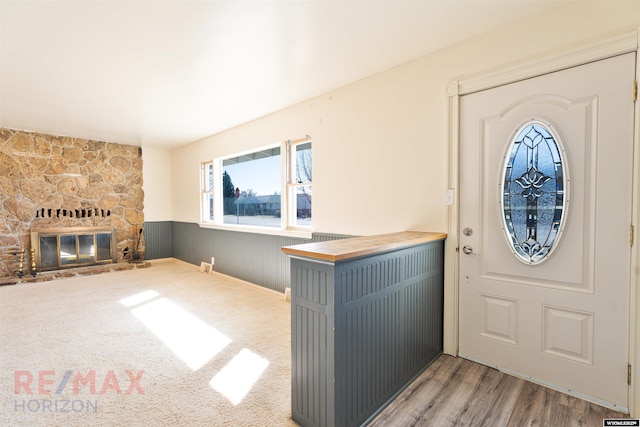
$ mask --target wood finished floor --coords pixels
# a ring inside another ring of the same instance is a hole
[[[629,418],[627,415],[524,380],[467,360],[446,355],[442,355],[417,379],[370,423],[368,427],[391,426],[429,426],[438,427],[459,426],[516,427],[533,426],[554,427],[583,426],[603,426],[603,418]]]

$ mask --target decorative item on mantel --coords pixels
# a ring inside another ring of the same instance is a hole
[[[128,245],[123,251],[124,259],[129,259],[129,262],[136,263],[141,263],[144,259],[144,245],[143,226],[133,226],[133,249],[129,249]]]

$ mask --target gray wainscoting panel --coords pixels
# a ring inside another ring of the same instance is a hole
[[[145,259],[149,260],[173,257],[172,256],[172,221],[162,221],[160,222],[144,222]]]
[[[292,383],[291,407],[293,419],[301,426],[314,426],[333,427],[335,416],[334,383],[335,349],[334,340],[335,332],[333,314],[333,307],[335,283],[333,265],[325,264],[303,259],[293,259],[291,264],[292,272],[292,317],[291,321]]]
[[[290,259],[280,251],[283,246],[314,242],[340,239],[353,236],[314,233],[312,240],[281,236],[202,228],[198,224],[181,222],[172,222],[171,238],[172,242],[172,256],[183,261],[199,266],[201,262],[211,262],[211,257],[215,258],[214,267],[215,271],[281,292],[290,286]]]
[[[302,426],[333,427],[364,425],[371,419],[434,360],[442,353],[444,261],[444,241],[435,241],[413,247],[358,259],[333,263],[292,257],[292,418]]]

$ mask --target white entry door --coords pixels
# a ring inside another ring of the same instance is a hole
[[[464,96],[460,100],[460,172],[459,355],[623,411],[628,408],[628,373],[633,143],[633,87],[636,55],[631,53]]]

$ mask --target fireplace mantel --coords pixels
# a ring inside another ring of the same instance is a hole
[[[111,263],[117,263],[117,251],[116,230],[108,227],[65,227],[61,228],[44,228],[31,230],[31,247],[35,250],[34,255],[36,267],[40,270],[50,270]]]

